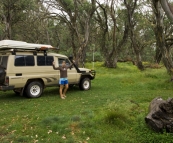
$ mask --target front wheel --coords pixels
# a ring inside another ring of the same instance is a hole
[[[89,90],[91,86],[91,82],[89,78],[83,78],[80,83],[79,88],[82,90]]]
[[[30,82],[28,85],[26,89],[26,93],[29,98],[36,98],[40,97],[43,91],[43,86],[41,82],[37,81],[32,81],[34,82]]]

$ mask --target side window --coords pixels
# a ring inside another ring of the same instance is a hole
[[[34,60],[34,56],[28,56],[19,55],[15,56],[15,61],[14,65],[17,66],[34,66],[35,64]]]
[[[37,56],[37,65],[40,66],[45,66],[45,56]]]
[[[34,56],[25,56],[25,65],[28,66],[34,66],[35,64],[34,60]]]
[[[48,66],[52,66],[53,58],[53,56],[46,56],[46,65]]]
[[[18,55],[16,56],[15,57],[15,61],[14,65],[17,66],[25,66],[25,61],[24,56],[20,56]]]
[[[58,58],[59,67],[60,66],[61,66],[63,61],[65,61],[67,66],[71,64],[70,63],[68,59]]]
[[[53,56],[37,56],[37,65],[40,66],[52,66],[53,58]]]

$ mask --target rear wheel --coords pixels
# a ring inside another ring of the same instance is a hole
[[[36,98],[40,97],[43,91],[43,84],[41,82],[37,81],[32,81],[34,82],[30,82],[27,87],[26,90],[27,97],[32,98]]]
[[[91,82],[89,78],[83,78],[80,83],[79,88],[82,90],[89,90],[91,86]]]

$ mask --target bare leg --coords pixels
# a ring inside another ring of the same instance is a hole
[[[67,91],[68,87],[68,84],[65,84],[64,92],[63,93],[64,97],[66,97],[66,95],[65,95]]]
[[[62,93],[64,85],[60,85],[60,90],[59,88],[60,96],[63,100],[64,98]]]

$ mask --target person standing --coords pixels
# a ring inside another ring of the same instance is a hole
[[[62,99],[65,99],[67,90],[69,86],[68,85],[67,70],[68,68],[72,67],[73,64],[72,64],[68,66],[66,65],[66,61],[64,61],[66,60],[62,61],[62,65],[59,67],[55,67],[55,62],[53,61],[52,65],[53,63],[53,69],[56,70],[60,70],[60,80],[59,81],[60,87],[59,91],[61,100]]]

